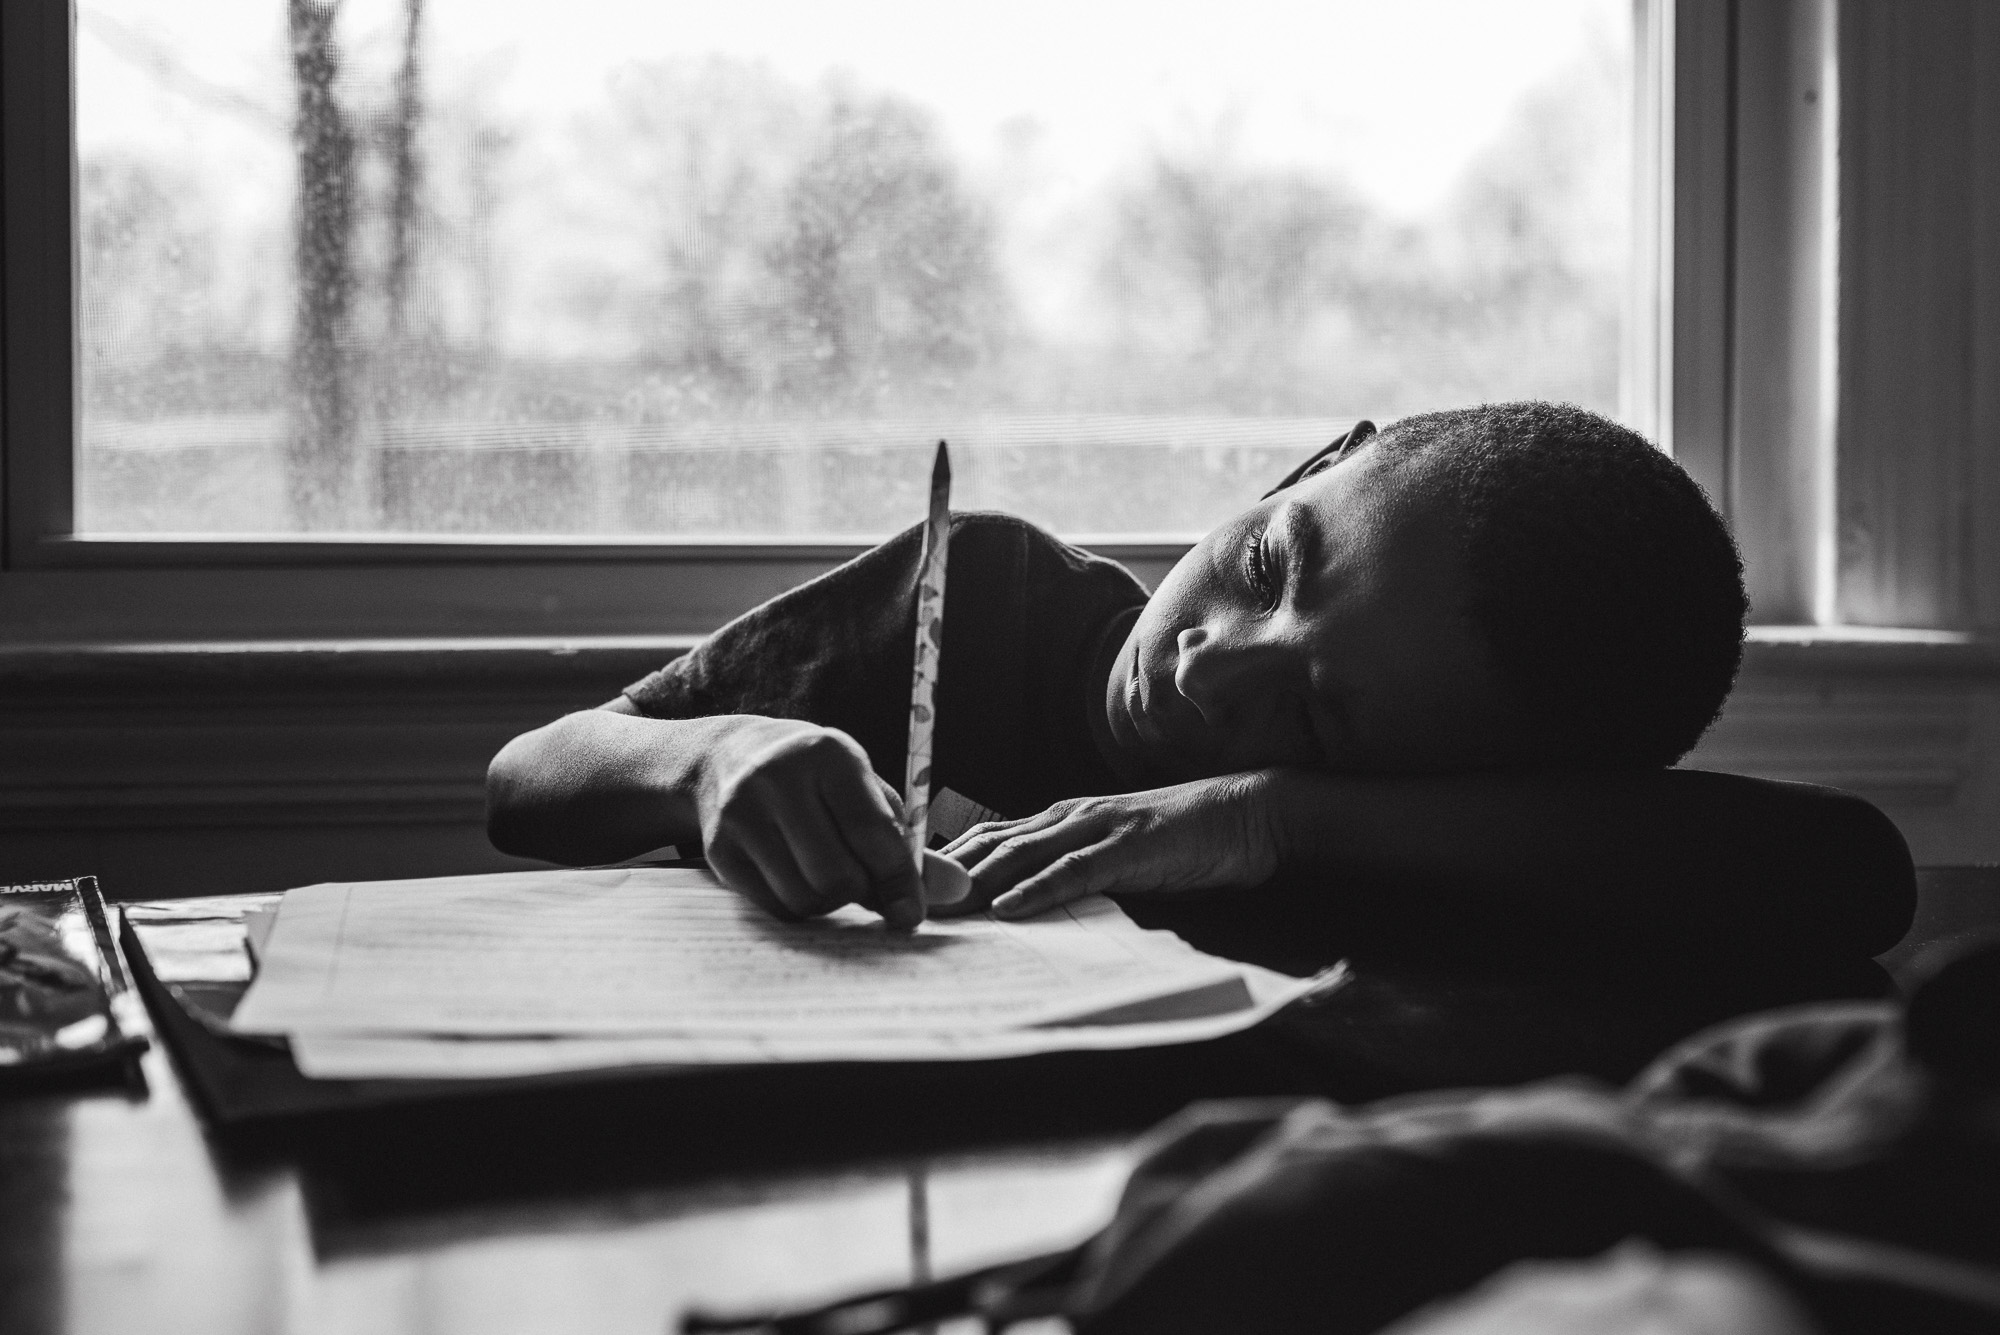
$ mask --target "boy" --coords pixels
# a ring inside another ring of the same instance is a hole
[[[1149,598],[1129,574],[1003,515],[955,518],[933,781],[1000,813],[945,849],[972,870],[973,904],[1018,917],[1091,892],[1244,894],[1268,882],[1291,887],[1341,939],[1462,956],[1642,957],[1873,954],[1895,943],[1910,917],[1914,881],[1899,834],[1866,802],[1826,790],[1669,768],[1717,716],[1739,663],[1745,600],[1734,545],[1693,481],[1631,431],[1574,407],[1525,402],[1419,415],[1378,433],[1365,422],[1196,545]],[[667,843],[701,847],[722,879],[779,915],[807,915],[857,901],[906,926],[925,916],[922,887],[899,838],[893,782],[903,762],[916,530],[750,612],[602,708],[573,714],[510,742],[489,769],[490,833],[502,850],[574,864],[613,861]]]

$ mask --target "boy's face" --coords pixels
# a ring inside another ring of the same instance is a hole
[[[1478,768],[1504,762],[1516,743],[1483,643],[1463,613],[1468,581],[1447,525],[1413,498],[1410,464],[1369,442],[1211,531],[1172,569],[1143,610],[1109,671],[1105,703],[1112,737],[1133,778],[1172,782],[1279,765],[1316,766],[1351,772],[1415,772]]]

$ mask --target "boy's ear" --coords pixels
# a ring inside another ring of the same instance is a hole
[[[1292,470],[1275,486],[1265,493],[1260,499],[1266,499],[1335,463],[1356,449],[1376,433],[1377,429],[1374,423],[1364,419],[1356,423],[1347,433],[1331,442]]]

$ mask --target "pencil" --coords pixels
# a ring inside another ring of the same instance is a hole
[[[921,876],[923,851],[927,843],[935,717],[935,688],[941,654],[949,536],[950,466],[946,443],[940,439],[934,458],[928,515],[917,584],[915,634],[904,802],[905,839]]]

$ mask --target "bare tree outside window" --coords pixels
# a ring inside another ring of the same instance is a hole
[[[356,140],[335,88],[341,65],[335,29],[339,0],[287,0],[287,22],[296,90],[297,202],[295,212],[296,331],[291,356],[291,419],[286,442],[286,465],[293,517],[298,528],[312,530],[342,527],[350,494],[356,414],[352,381],[353,229],[355,218]]]
[[[1446,0],[1177,12],[1063,11],[1063,43],[1037,39],[1034,12],[945,25],[930,12],[756,3],[674,16],[634,0],[576,0],[558,26],[528,0],[81,0],[79,61],[82,393],[77,526],[86,533],[882,534],[921,510],[922,449],[949,435],[965,503],[1012,509],[1066,532],[1197,532],[1353,418],[1530,394],[1616,410],[1628,251],[1630,18],[1623,0]]]

